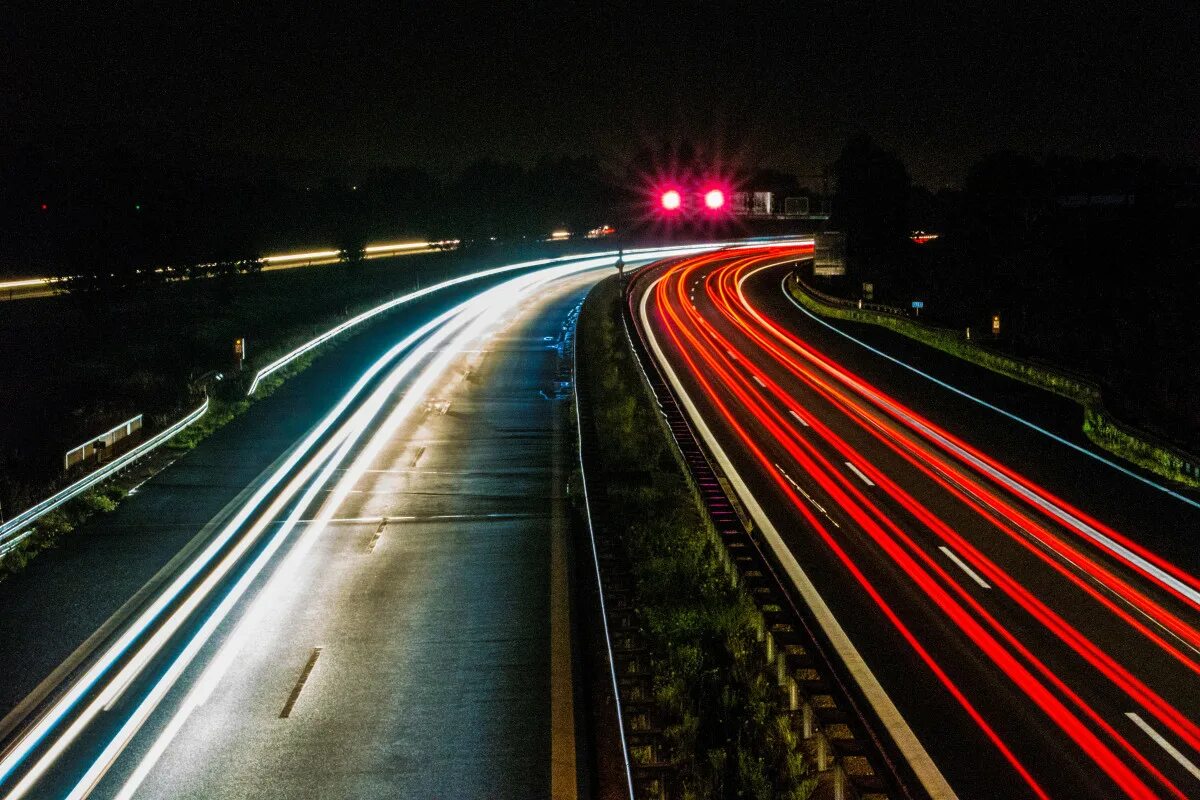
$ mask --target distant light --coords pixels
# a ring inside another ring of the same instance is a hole
[[[671,211],[679,209],[682,203],[682,198],[680,192],[674,189],[669,189],[662,194],[660,200],[662,208]]]
[[[141,204],[139,203],[140,204],[135,204],[135,209],[136,211],[140,211],[142,208]]]
[[[48,204],[44,203],[40,204],[40,209],[44,212],[48,210]]]
[[[554,241],[559,241],[569,239],[571,234],[568,230],[562,229],[554,230],[550,235],[550,239]]]
[[[725,194],[722,190],[713,188],[704,194],[704,202],[707,208],[713,210],[717,210],[723,207],[726,201]]]

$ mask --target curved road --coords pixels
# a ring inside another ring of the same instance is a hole
[[[749,509],[758,527],[849,668],[866,698],[931,796],[971,798],[1066,797],[1196,797],[1200,791],[1200,567],[1192,539],[1200,529],[1200,511],[1188,497],[1168,495],[1050,437],[1074,438],[1070,409],[992,375],[917,352],[923,348],[874,335],[875,344],[921,358],[925,371],[1038,424],[1037,430],[904,368],[802,311],[782,292],[782,279],[812,247],[788,247],[771,251],[703,255],[644,271],[633,284],[630,308],[694,423]]]

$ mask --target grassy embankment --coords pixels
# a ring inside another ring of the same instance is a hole
[[[301,356],[260,384],[253,399],[244,396],[254,371],[330,327],[393,296],[455,273],[462,268],[451,253],[373,261],[354,267],[335,265],[238,278],[234,286],[221,286],[214,280],[164,286],[150,292],[114,299],[107,313],[126,321],[117,335],[106,338],[105,347],[80,349],[94,316],[76,297],[28,301],[22,312],[39,312],[32,304],[43,303],[41,312],[57,311],[50,346],[61,346],[60,369],[41,386],[32,375],[31,393],[45,392],[46,404],[54,407],[66,373],[86,376],[97,372],[130,375],[133,391],[122,395],[120,383],[99,385],[93,401],[103,407],[148,403],[160,411],[147,416],[159,428],[199,404],[203,397],[187,379],[204,365],[218,364],[236,335],[248,335],[250,356],[240,377],[212,384],[209,412],[162,447],[164,451],[185,452],[265,398],[323,354],[365,328],[355,329]],[[0,560],[0,578],[24,568],[37,553],[53,546],[94,514],[112,511],[126,494],[127,480],[119,475],[39,519],[34,532]],[[27,480],[17,493],[10,490],[6,508],[24,507],[57,487]],[[34,326],[37,314],[27,314],[26,327]],[[23,324],[19,317],[9,322],[13,327]]]
[[[839,306],[827,302],[804,290],[793,272],[788,284],[790,294],[808,310],[821,316],[881,326],[959,358],[1006,376],[1077,402],[1083,408],[1083,430],[1088,439],[1101,448],[1162,477],[1193,487],[1200,487],[1200,463],[1144,433],[1117,422],[1104,406],[1100,388],[1089,381],[1065,374],[1043,365],[1025,361],[967,341],[959,331],[933,327],[908,318],[873,310]]]
[[[645,666],[653,676],[652,700],[660,712],[665,741],[685,797],[807,798],[816,784],[781,698],[767,673],[760,643],[762,616],[748,592],[740,585],[736,571],[689,481],[627,343],[620,318],[620,292],[616,280],[607,280],[589,294],[578,327],[581,402],[588,403],[597,433],[593,464],[600,466],[596,484],[606,488],[607,517],[596,522],[616,538],[632,574],[637,618],[648,649]],[[633,758],[647,760],[649,752],[634,747]]]

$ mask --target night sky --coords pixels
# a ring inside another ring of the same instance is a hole
[[[691,138],[705,146],[801,174],[819,173],[859,125],[903,157],[917,180],[933,187],[957,182],[978,154],[1000,148],[1101,156],[1127,152],[1187,161],[1200,159],[1200,11],[1195,3],[1139,2],[1122,10],[1099,3],[895,3],[716,3],[482,4],[324,3],[313,13],[271,2],[117,3],[28,4],[9,10],[0,37],[0,124],[10,142],[32,141],[72,159],[115,146],[219,164],[232,153],[275,161],[319,161],[337,166],[418,165],[444,176],[481,155],[530,163],[544,155],[572,154],[617,159],[649,139]]]

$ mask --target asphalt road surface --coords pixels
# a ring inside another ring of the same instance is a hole
[[[1079,435],[1080,410],[1044,394],[883,333],[847,327],[858,343],[804,312],[782,292],[782,278],[811,248],[791,247],[769,252],[700,256],[648,271],[635,283],[630,303],[658,361],[787,572],[874,710],[873,724],[889,733],[931,796],[974,798],[1071,797],[1200,797],[1200,559],[1194,546],[1200,523],[1195,495],[1167,492],[1089,454],[1099,454]],[[1000,413],[867,348],[867,344],[919,365],[925,372],[1037,426]]]
[[[9,619],[5,686],[11,704],[49,675],[16,710],[0,765],[5,797],[165,796],[314,797],[575,797],[577,780],[563,500],[572,451],[561,425],[570,373],[564,341],[586,289],[612,268],[591,260],[448,290],[348,343],[144,486],[118,511],[2,588],[26,615]]]
[[[343,498],[327,498],[320,507],[332,516],[307,557],[272,599],[208,702],[193,712],[142,785],[138,797],[550,797],[554,780],[573,784],[575,778],[569,637],[566,632],[564,477],[570,466],[571,444],[563,429],[560,383],[566,318],[597,277],[596,272],[555,283],[470,352],[462,352],[417,414],[391,435]],[[573,796],[574,786],[554,785],[554,797]],[[552,672],[566,670],[565,690],[561,681],[552,692]],[[558,741],[552,742],[552,721],[559,717]]]

